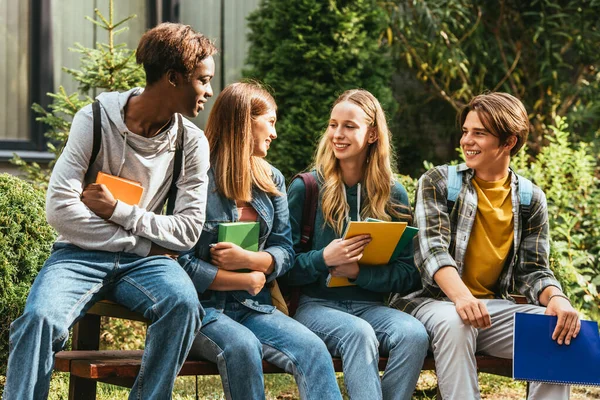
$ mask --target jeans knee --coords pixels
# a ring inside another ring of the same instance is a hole
[[[10,325],[10,343],[18,342],[20,338],[26,335],[35,335],[41,340],[45,342],[49,341],[56,351],[60,350],[68,338],[69,332],[69,327],[67,323],[58,318],[53,318],[54,313],[45,310],[37,309],[26,309],[22,315]]]
[[[388,332],[388,336],[390,351],[397,349],[410,349],[411,354],[420,357],[424,357],[429,347],[429,337],[425,328],[419,321],[415,319],[416,320],[408,322],[404,321],[399,329],[395,329],[391,332]]]
[[[429,347],[429,336],[424,326],[419,323],[415,323],[410,329],[406,331],[405,336],[406,343],[410,346],[415,350],[422,350],[425,355]]]
[[[378,353],[379,342],[375,333],[370,324],[363,320],[361,320],[352,324],[350,328],[345,333],[341,341],[343,347],[342,352],[355,351],[359,349],[367,354],[371,354],[375,357]]]
[[[416,323],[411,327],[410,332],[410,341],[416,346],[420,348],[425,347],[423,348],[427,349],[429,345],[429,336],[424,326],[420,322],[416,321]]]
[[[166,309],[164,313],[166,315],[176,316],[179,318],[184,318],[194,323],[199,330],[201,318],[203,315],[203,310],[198,298],[197,293],[194,291],[188,294],[185,290],[180,293],[173,293],[167,296],[161,301],[159,303],[159,309],[161,308],[160,303],[164,304]]]
[[[303,335],[302,340],[303,346],[306,352],[306,353],[310,355],[311,360],[325,360],[331,363],[331,356],[328,349],[326,344],[317,335],[311,334],[313,335]]]
[[[234,340],[230,341],[224,346],[223,353],[224,356],[228,361],[235,360],[235,363],[242,363],[239,365],[246,365],[250,364],[252,365],[261,364],[263,356],[262,351],[262,344],[255,336],[245,335],[243,336],[239,336]]]

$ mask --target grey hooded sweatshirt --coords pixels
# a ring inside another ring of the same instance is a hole
[[[54,166],[47,193],[46,206],[47,221],[60,233],[57,242],[68,242],[84,249],[134,253],[141,256],[147,256],[153,243],[174,251],[183,251],[191,249],[199,238],[204,223],[208,180],[209,154],[208,141],[201,130],[184,118],[185,138],[183,146],[183,164],[177,184],[178,191],[173,215],[159,215],[166,200],[172,178],[178,123],[175,117],[167,130],[152,138],[147,138],[129,131],[124,122],[124,108],[130,96],[139,95],[143,89],[136,88],[124,93],[113,92],[103,93],[97,97],[101,105],[102,141],[98,156],[86,175],[92,150],[93,136],[93,118],[91,105],[86,106],[75,115],[66,147]],[[139,206],[134,206],[118,201],[113,214],[107,221],[93,213],[80,199],[84,187],[94,181],[98,171],[140,182],[144,190]]]

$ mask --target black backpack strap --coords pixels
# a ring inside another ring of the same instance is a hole
[[[96,159],[100,149],[101,141],[102,137],[101,118],[101,111],[99,101],[95,100],[92,104],[93,116],[93,144],[92,151],[88,168],[89,169]]]
[[[183,159],[183,147],[185,130],[183,126],[183,120],[180,114],[177,114],[178,132],[177,131],[176,148],[173,169],[173,175],[167,198],[167,215],[172,215],[174,210],[177,194],[177,183],[179,176],[181,172]]]

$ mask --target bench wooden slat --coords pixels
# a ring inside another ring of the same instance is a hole
[[[104,380],[110,378],[135,378],[139,370],[143,353],[142,350],[110,350],[106,351],[64,351],[57,353],[55,369],[62,372],[69,372],[76,377],[98,380]],[[482,355],[477,355],[477,361],[478,369],[482,372],[494,373],[505,376],[512,376],[512,360]],[[179,373],[180,376],[206,375],[218,375],[217,365],[209,361],[197,360],[187,360]],[[282,369],[263,360],[263,373],[285,373]],[[422,370],[433,370],[435,366],[434,359],[430,356],[425,359]],[[340,358],[333,358],[334,367],[337,372],[342,372],[342,363]],[[384,371],[388,359],[383,357],[379,361],[379,369]]]
[[[119,318],[145,322],[149,323],[150,321],[140,314],[136,312],[130,310],[118,304],[111,301],[106,300],[102,300],[94,304],[87,312],[87,314],[102,316],[106,316]]]

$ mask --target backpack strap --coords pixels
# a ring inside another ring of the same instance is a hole
[[[458,171],[456,165],[449,165],[448,168],[447,196],[447,202],[448,214],[452,213],[452,210],[460,192],[462,185],[462,172]]]
[[[315,222],[318,197],[318,185],[315,176],[309,172],[297,174],[293,179],[300,178],[304,182],[305,188],[305,198],[303,207],[302,220],[301,238],[300,242],[302,251],[309,251],[311,245]]]
[[[183,146],[184,140],[185,130],[183,126],[183,120],[180,114],[177,114],[178,131],[177,134],[175,155],[174,159],[173,172],[171,184],[168,192],[167,201],[167,215],[172,215],[174,210],[177,194],[177,183],[179,176],[181,172],[183,160]]]
[[[102,138],[101,115],[101,111],[99,101],[95,100],[92,104],[93,118],[93,142],[92,151],[88,166],[88,170],[86,171],[86,175],[96,159],[100,149]]]
[[[304,182],[305,188],[305,196],[302,215],[301,230],[300,250],[304,252],[309,251],[311,247],[314,230],[318,197],[318,185],[315,176],[309,172],[297,174],[292,180],[299,178]],[[301,292],[300,287],[296,286],[290,285],[286,274],[282,277],[278,278],[278,280],[286,301],[290,317],[293,317],[298,307]]]
[[[518,180],[518,188],[520,203],[520,211],[522,218],[523,224],[527,223],[531,214],[531,203],[533,192],[533,185],[531,181],[517,174]]]

